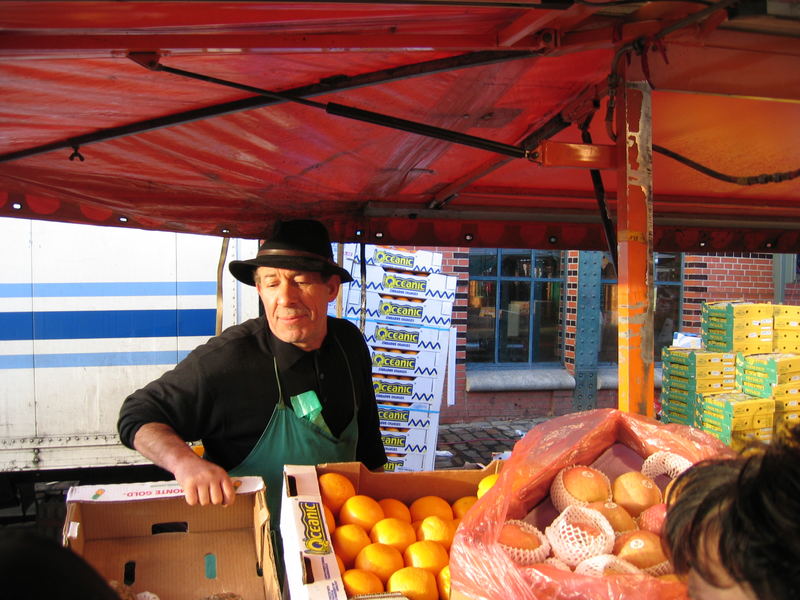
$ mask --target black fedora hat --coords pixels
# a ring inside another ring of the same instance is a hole
[[[343,283],[352,281],[351,275],[334,261],[328,232],[325,226],[318,220],[300,220],[278,221],[270,238],[261,245],[255,258],[242,261],[230,261],[229,270],[236,279],[248,285],[255,285],[253,273],[260,266],[315,272],[338,275]]]

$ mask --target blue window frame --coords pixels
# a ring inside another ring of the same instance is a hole
[[[466,359],[469,364],[503,364],[558,363],[560,358],[559,323],[561,316],[561,296],[564,284],[563,256],[561,251],[518,249],[471,249],[469,263],[469,291],[467,325]]]

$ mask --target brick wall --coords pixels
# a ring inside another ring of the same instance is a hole
[[[565,304],[564,318],[559,323],[562,329],[564,338],[563,364],[570,374],[574,375],[575,367],[575,343],[577,328],[577,311],[578,263],[579,251],[567,251],[566,256],[566,277],[564,289],[564,296],[562,300]]]
[[[572,411],[573,390],[466,393],[466,323],[467,317],[469,248],[418,247],[411,250],[429,250],[443,254],[443,272],[458,277],[452,320],[457,332],[456,370],[454,374],[447,373],[447,377],[455,376],[455,404],[451,406],[442,405],[440,419],[442,423],[463,422],[494,418],[526,418],[561,415]],[[716,253],[705,255],[686,255],[684,266],[684,297],[682,317],[682,331],[699,333],[701,304],[705,300],[743,300],[755,302],[772,302],[772,255],[755,253]],[[574,372],[574,347],[577,300],[577,251],[567,252],[565,296],[564,300],[566,309],[560,321],[564,345],[564,364],[570,373]],[[598,395],[598,407],[617,407],[617,390],[599,390]],[[784,303],[800,305],[800,281],[787,285]]]
[[[704,255],[686,254],[684,262],[682,322],[682,331],[689,333],[700,333],[701,305],[705,301],[743,300],[751,302],[773,302],[773,294],[772,255],[757,253],[712,253]]]

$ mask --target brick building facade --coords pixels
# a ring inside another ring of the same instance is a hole
[[[573,389],[517,389],[513,391],[469,391],[465,347],[466,340],[469,273],[469,248],[426,247],[422,249],[443,253],[443,272],[458,277],[452,322],[457,332],[456,366],[455,373],[448,373],[446,377],[453,378],[454,397],[450,405],[443,399],[440,418],[441,423],[464,422],[494,418],[522,418],[559,415],[571,412],[573,404]],[[706,300],[742,300],[754,302],[774,302],[773,255],[760,253],[712,253],[703,255],[689,254],[684,255],[682,281],[681,330],[688,333],[700,333],[701,303]],[[578,251],[565,252],[564,316],[559,323],[559,336],[562,366],[567,373],[573,373],[575,354],[574,343],[578,319],[577,306]],[[615,385],[598,389],[597,407],[615,407],[617,400],[617,391]],[[790,281],[783,290],[783,303],[800,305],[800,281]],[[656,349],[656,361],[661,353]]]

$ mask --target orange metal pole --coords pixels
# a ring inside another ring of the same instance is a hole
[[[618,341],[619,409],[652,417],[654,412],[653,317],[653,251],[651,98],[649,85],[645,82],[627,82],[623,75],[617,97],[618,103],[616,123],[618,159],[617,183],[618,197]]]

